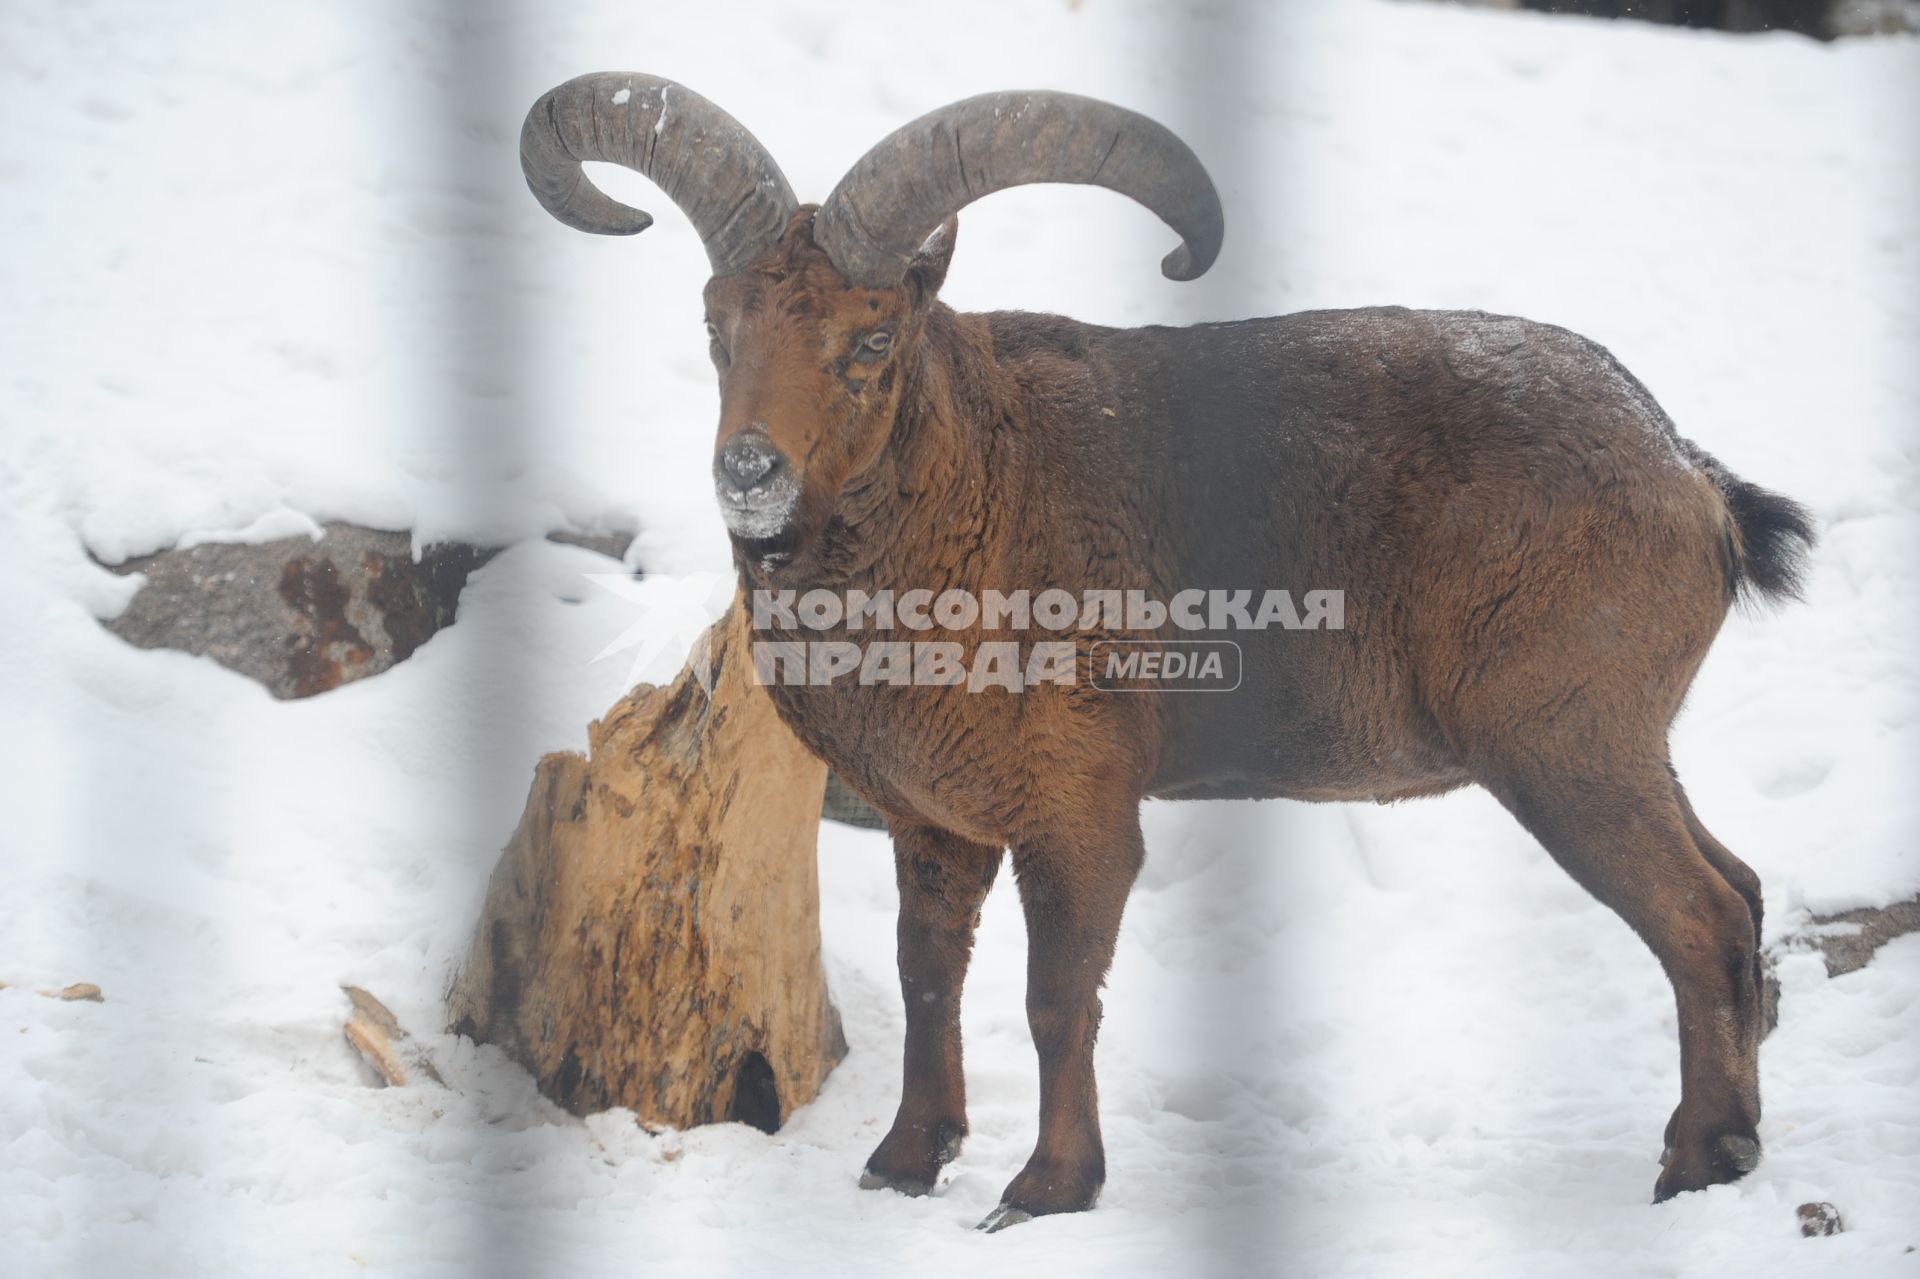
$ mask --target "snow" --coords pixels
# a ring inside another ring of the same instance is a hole
[[[213,542],[250,544],[260,544],[294,537],[305,536],[316,542],[323,538],[325,530],[312,517],[288,507],[281,506],[267,511],[240,528],[229,530],[208,530],[185,533],[173,543],[182,548]]]
[[[640,666],[672,668],[727,553],[706,478],[716,409],[699,308],[706,261],[687,226],[643,180],[595,165],[594,180],[661,216],[637,241],[568,233],[526,196],[513,149],[525,107],[552,84],[602,66],[674,75],[742,118],[813,200],[886,131],[938,104],[1008,84],[1042,85],[1116,100],[1167,122],[1208,162],[1228,212],[1225,252],[1196,284],[1160,279],[1167,228],[1110,193],[1049,187],[1004,193],[969,211],[945,295],[958,306],[1050,308],[1104,323],[1175,323],[1378,302],[1485,309],[1563,324],[1611,347],[1691,437],[1741,475],[1808,501],[1825,531],[1803,606],[1728,622],[1676,732],[1676,762],[1704,819],[1765,877],[1770,938],[1816,913],[1895,901],[1919,890],[1914,558],[1920,503],[1912,429],[1920,403],[1920,43],[1752,38],[1406,4],[975,6],[866,12],[759,0],[716,30],[696,6],[441,7],[360,3],[321,6],[21,7],[11,13],[0,102],[34,126],[1,136],[0,595],[10,606],[0,663],[0,1089],[0,1274],[143,1275],[1060,1272],[1886,1275],[1920,1271],[1920,938],[1892,942],[1867,969],[1831,981],[1814,954],[1784,958],[1782,1024],[1762,1053],[1767,1161],[1744,1182],[1648,1207],[1661,1128],[1679,1092],[1673,1006],[1653,958],[1480,792],[1389,808],[1150,804],[1148,857],[1109,984],[1099,1062],[1110,1183],[1096,1212],[974,1234],[1032,1145],[1037,1086],[1021,1003],[1025,942],[1009,876],[989,899],[965,1011],[973,1138],[936,1196],[915,1201],[854,1186],[896,1103],[902,1018],[892,967],[893,874],[883,838],[829,827],[821,846],[826,960],[852,1053],[777,1136],[729,1125],[652,1138],[619,1115],[564,1117],[493,1051],[432,1037],[449,1089],[377,1090],[341,1038],[342,981],[368,986],[426,1034],[540,752],[573,747]],[[288,536],[333,518],[515,545],[473,576],[456,624],[380,678],[290,704],[199,658],[130,649],[97,626],[139,585],[99,567],[179,542]],[[537,534],[636,521],[650,602],[583,580],[618,566]],[[1848,1232],[1802,1240],[1795,1205],[1832,1200]],[[18,988],[99,983],[105,1004],[59,1003]]]

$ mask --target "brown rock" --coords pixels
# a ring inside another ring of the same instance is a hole
[[[496,550],[451,543],[429,547],[415,560],[409,534],[336,523],[327,525],[320,542],[299,536],[260,544],[211,543],[135,559],[115,568],[118,573],[142,573],[149,579],[120,616],[104,625],[137,647],[175,649],[208,657],[259,682],[279,699],[306,697],[391,668],[453,620],[458,597],[470,573],[491,558]]]
[[[1808,1202],[1799,1206],[1797,1210],[1801,1233],[1807,1237],[1833,1236],[1845,1230],[1842,1218],[1833,1204],[1825,1202]]]
[[[1779,952],[1819,950],[1829,977],[1837,977],[1864,967],[1884,944],[1897,937],[1920,931],[1920,896],[1882,907],[1857,909],[1828,916],[1815,916],[1797,932],[1786,937],[1763,954],[1763,1008],[1769,1033],[1778,1025],[1779,984],[1774,970]]]
[[[1866,908],[1815,918],[1799,940],[1822,953],[1829,977],[1836,977],[1863,968],[1882,945],[1899,936],[1920,931],[1920,896],[1879,908]]]
[[[590,729],[590,756],[551,754],[538,765],[522,822],[493,873],[478,929],[448,1000],[453,1030],[499,1046],[534,1074],[543,1093],[575,1113],[627,1106],[644,1122],[680,1127],[735,1118],[773,1132],[794,1108],[810,1100],[847,1049],[826,986],[820,952],[816,843],[826,769],[782,725],[764,691],[750,682],[745,612],[739,600],[703,641],[713,692],[704,691],[698,659],[668,687],[640,686]]]
[[[547,540],[561,544],[576,546],[599,553],[615,560],[622,560],[634,540],[634,533],[624,530],[602,531],[561,530],[548,533]]]

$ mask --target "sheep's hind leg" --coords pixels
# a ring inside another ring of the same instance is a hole
[[[1768,1012],[1764,1002],[1765,980],[1759,943],[1764,942],[1762,884],[1757,874],[1722,844],[1700,821],[1676,775],[1674,789],[1688,832],[1702,856],[1742,898],[1748,906],[1756,944],[1750,980],[1754,989],[1762,992],[1761,998],[1754,1000],[1748,1012],[1750,1022],[1745,1031],[1756,1047],[1766,1037]],[[1681,1120],[1681,1108],[1677,1106],[1665,1130],[1661,1162],[1664,1166],[1673,1157],[1675,1137]]]
[[[1738,1179],[1757,1165],[1760,1155],[1757,1057],[1760,1025],[1756,909],[1698,842],[1662,758],[1625,762],[1594,759],[1556,769],[1537,758],[1492,771],[1486,784],[1578,882],[1630,924],[1659,958],[1675,990],[1680,1035],[1682,1099],[1669,1126],[1669,1149],[1654,1194],[1656,1203],[1689,1190]]]
[[[890,1188],[916,1197],[931,1191],[941,1167],[957,1156],[967,1131],[960,1023],[961,994],[980,908],[997,874],[1002,852],[930,827],[912,827],[895,833],[895,859],[900,898],[897,959],[906,1019],[902,1098],[893,1126],[867,1162],[859,1184],[866,1189]]]

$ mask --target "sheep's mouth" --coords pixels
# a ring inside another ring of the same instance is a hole
[[[764,572],[773,572],[790,562],[799,549],[801,539],[797,523],[790,515],[773,531],[764,535],[752,535],[735,526],[729,518],[730,537],[740,559]]]
[[[716,494],[724,521],[735,540],[744,544],[766,542],[789,537],[799,503],[800,485],[790,471],[783,470],[765,482],[743,492],[734,490],[724,483],[716,483]]]
[[[752,541],[735,538],[737,556],[742,562],[762,575],[770,575],[785,567],[792,561],[797,550],[796,540],[788,537]]]

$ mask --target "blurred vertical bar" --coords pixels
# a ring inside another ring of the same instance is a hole
[[[1188,1107],[1194,1118],[1219,1133],[1194,1192],[1200,1209],[1188,1215],[1194,1271],[1225,1276],[1244,1276],[1251,1267],[1285,1274],[1294,1236],[1282,1174],[1286,1145],[1266,1124],[1240,1122],[1268,1111],[1273,1090],[1284,1087],[1285,1061],[1273,1050],[1288,1012],[1287,986],[1298,978],[1280,937],[1256,939],[1266,953],[1246,954],[1247,931],[1218,925],[1246,913],[1247,901],[1272,902],[1284,891],[1286,842],[1274,838],[1287,822],[1283,801],[1223,801],[1187,805],[1160,828],[1182,831],[1184,848],[1208,862],[1185,899],[1196,912],[1187,925],[1206,957],[1184,979],[1206,983],[1186,1002],[1197,1108]],[[1202,158],[1220,191],[1227,234],[1218,266],[1180,296],[1186,322],[1225,321],[1274,314],[1287,309],[1272,291],[1273,280],[1285,278],[1288,212],[1275,198],[1288,189],[1283,137],[1261,104],[1286,79],[1294,42],[1280,39],[1289,9],[1252,0],[1221,0],[1193,8],[1179,27],[1188,37],[1171,45],[1174,79],[1185,87],[1176,118],[1166,121]],[[1294,583],[1235,583],[1257,589]]]
[[[444,349],[420,352],[416,366],[441,374],[419,392],[424,433],[440,438],[434,456],[462,459],[447,515],[462,528],[485,528],[518,500],[532,449],[526,417],[525,321],[514,296],[522,244],[506,230],[509,213],[500,199],[502,173],[517,174],[517,112],[506,99],[516,52],[515,23],[532,17],[518,0],[428,0],[425,62],[433,70],[424,83],[401,92],[428,93],[431,100],[401,117],[417,121],[422,134],[413,145],[426,187],[415,192],[428,226],[441,229],[434,262],[445,278],[431,284],[440,312],[434,331]],[[525,690],[535,683],[500,628],[481,632],[460,707],[444,709],[445,721],[474,747],[453,753],[464,773],[446,794],[451,801],[463,784],[471,800],[445,815],[445,835],[484,872],[498,854],[504,833],[489,821],[491,795],[525,787],[525,776],[510,763],[518,751],[483,749],[489,738],[519,738],[529,730]],[[481,1167],[497,1179],[467,1202],[491,1208],[471,1223],[481,1274],[507,1279],[542,1273],[552,1265],[551,1244],[514,1202],[538,1188],[527,1182],[545,1175],[540,1166],[499,1174],[504,1162],[488,1158]]]

